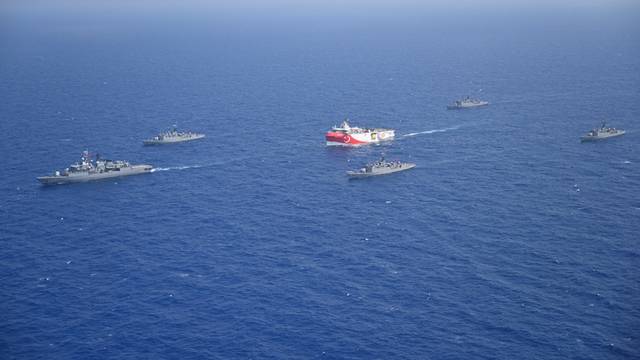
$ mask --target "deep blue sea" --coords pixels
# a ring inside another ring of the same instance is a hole
[[[328,16],[242,15],[115,12],[4,10],[0,18],[0,165],[0,359],[640,359],[640,11],[632,11],[583,11],[543,14],[481,12],[477,14],[431,13]],[[43,187],[35,179],[75,162],[85,148],[111,158],[155,165],[153,174],[85,184]],[[323,133],[347,117],[356,125],[396,128],[397,139],[387,145],[356,148],[326,148]],[[384,154],[389,159],[416,162],[417,169],[384,177],[350,182],[344,173]],[[174,125],[208,134],[204,140],[172,146],[142,147],[142,140]],[[579,136],[604,121],[629,133],[601,143],[580,143]],[[467,95],[491,101],[490,107],[467,111],[446,111],[447,103]]]

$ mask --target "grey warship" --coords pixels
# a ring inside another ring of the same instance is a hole
[[[143,143],[145,145],[157,145],[177,143],[196,140],[204,138],[206,136],[204,134],[191,132],[182,132],[177,130],[175,125],[172,130],[161,133],[150,139],[144,140]]]
[[[447,110],[452,110],[472,108],[485,106],[489,105],[489,102],[477,99],[473,99],[467,96],[466,98],[459,100],[454,101],[453,103],[447,106]]]
[[[389,162],[382,158],[375,162],[367,164],[362,168],[357,170],[351,171],[347,171],[347,175],[352,179],[362,178],[385,175],[397,172],[408,170],[413,168],[417,165],[413,163],[406,163],[398,161],[393,161]]]
[[[81,160],[62,171],[56,171],[52,176],[44,176],[36,178],[44,185],[51,185],[77,183],[126,176],[150,173],[153,168],[151,165],[132,165],[125,161],[101,159],[98,157],[94,162],[88,151],[84,151],[82,155]]]
[[[601,140],[613,137],[620,136],[625,134],[624,130],[608,127],[606,127],[606,122],[603,122],[600,128],[593,129],[585,135],[581,137],[581,142],[585,142]]]

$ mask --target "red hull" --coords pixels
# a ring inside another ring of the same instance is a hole
[[[367,143],[359,140],[358,140],[351,136],[347,134],[339,132],[328,132],[325,137],[327,142],[341,143],[347,145],[356,145],[365,144]]]

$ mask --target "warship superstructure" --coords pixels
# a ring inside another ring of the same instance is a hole
[[[603,122],[600,128],[596,128],[591,130],[585,135],[581,137],[581,142],[595,141],[623,135],[626,134],[624,130],[608,127],[606,127],[606,122]]]
[[[349,125],[348,118],[342,122],[340,126],[335,126],[325,134],[326,144],[329,146],[357,146],[378,143],[385,141],[393,140],[395,136],[395,130],[391,129],[377,128],[362,128]]]
[[[152,138],[143,141],[144,145],[157,145],[177,143],[196,140],[204,138],[206,136],[204,134],[191,132],[190,131],[186,132],[178,131],[174,125],[172,130],[161,133]]]
[[[52,175],[39,177],[37,178],[43,185],[49,185],[85,182],[125,176],[136,175],[150,173],[153,168],[151,165],[131,165],[128,161],[102,159],[97,155],[95,162],[87,150],[82,155],[81,160],[62,171],[57,171]]]
[[[381,159],[375,162],[367,164],[362,168],[357,170],[351,171],[347,171],[347,175],[351,178],[361,178],[384,175],[407,170],[414,168],[417,165],[413,163],[408,163],[397,161],[386,161],[383,157]]]
[[[489,105],[489,102],[477,99],[473,99],[467,96],[466,98],[454,101],[452,104],[447,106],[448,111],[449,110],[464,109],[471,108],[480,107]]]

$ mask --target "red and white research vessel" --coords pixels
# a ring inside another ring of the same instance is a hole
[[[347,119],[339,126],[335,126],[329,131],[325,135],[328,146],[357,146],[378,143],[385,141],[393,140],[395,136],[395,130],[391,129],[386,129],[376,128],[372,129],[355,127],[350,126]]]

